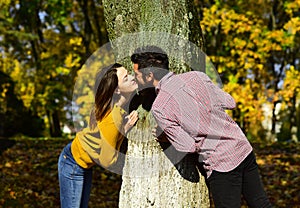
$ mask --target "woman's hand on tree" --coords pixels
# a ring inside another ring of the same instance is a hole
[[[125,119],[124,131],[126,135],[128,131],[134,126],[138,119],[138,115],[137,111],[132,111],[130,114],[125,117],[126,121]]]

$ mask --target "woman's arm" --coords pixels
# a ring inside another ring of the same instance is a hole
[[[98,127],[100,132],[101,140],[101,147],[99,158],[99,160],[103,167],[108,167],[114,164],[117,160],[119,151],[122,143],[124,139],[124,132],[127,132],[134,125],[137,120],[137,113],[133,112],[127,116],[128,120],[125,125],[123,120],[125,112],[121,107],[115,106],[109,114],[100,121],[98,123]],[[127,126],[126,128],[125,130],[125,126]]]

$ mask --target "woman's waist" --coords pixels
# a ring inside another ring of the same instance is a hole
[[[74,159],[77,163],[79,165],[83,168],[89,168],[96,164],[95,163],[91,158],[86,150],[84,149],[78,136],[76,135],[75,139],[72,141],[71,148],[71,152],[72,154]]]

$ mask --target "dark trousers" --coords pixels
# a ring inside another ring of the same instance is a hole
[[[214,203],[216,208],[237,208],[241,207],[241,196],[242,194],[247,203],[249,207],[257,208],[261,208],[272,207],[264,190],[259,174],[255,156],[252,151],[241,164],[233,170],[228,172],[223,172],[213,171],[211,175],[208,179],[209,188],[211,192]]]

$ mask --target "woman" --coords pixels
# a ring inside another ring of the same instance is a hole
[[[133,76],[128,75],[127,71],[121,64],[114,64],[102,70],[97,76],[95,87],[95,107],[91,115],[90,123],[88,127],[77,133],[75,139],[65,147],[60,155],[58,163],[58,170],[60,189],[61,208],[71,207],[73,208],[88,207],[88,202],[91,189],[92,177],[92,166],[97,164],[107,168],[114,164],[117,160],[118,156],[118,151],[124,138],[124,136],[135,123],[138,118],[137,112],[133,111],[128,116],[125,111],[131,97],[138,87]]]

